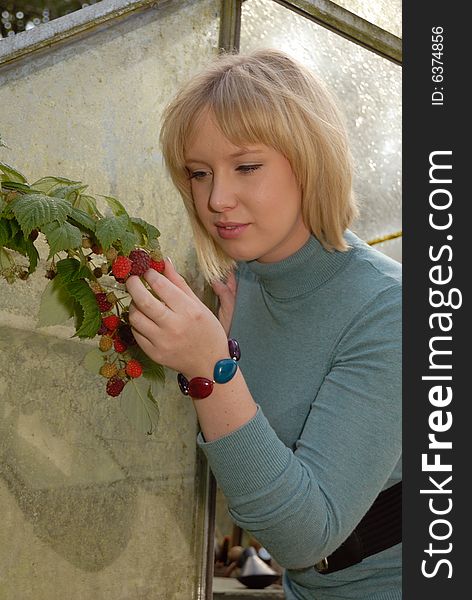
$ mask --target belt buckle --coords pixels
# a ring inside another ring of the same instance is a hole
[[[314,569],[319,573],[323,573],[327,571],[328,571],[329,566],[327,557],[324,557],[318,562],[314,565]]]

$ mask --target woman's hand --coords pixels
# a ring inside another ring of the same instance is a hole
[[[212,378],[214,365],[217,360],[228,357],[228,345],[225,330],[216,317],[198,298],[183,279],[175,270],[170,260],[165,260],[165,276],[152,269],[144,273],[144,278],[151,288],[160,299],[156,298],[137,276],[132,276],[127,279],[126,286],[132,298],[130,307],[129,320],[135,337],[140,347],[152,360],[182,373],[189,379],[198,376]]]
[[[226,283],[216,280],[211,283],[213,290],[218,297],[220,304],[218,314],[218,318],[224,329],[228,337],[229,335],[235,304],[237,287],[237,283],[235,275],[232,270],[227,279]]]

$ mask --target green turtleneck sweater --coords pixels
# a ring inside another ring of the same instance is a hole
[[[349,231],[345,235],[350,248],[345,252],[326,252],[313,235],[299,251],[278,263],[238,262],[238,290],[230,335],[239,341],[242,353],[239,366],[258,408],[256,416],[239,429],[212,442],[205,442],[200,433],[199,444],[204,450],[235,522],[256,537],[285,569],[284,584],[286,599],[321,600],[361,599],[366,600],[397,600],[401,598],[401,544],[394,546],[351,567],[326,575],[318,574],[312,566],[340,546],[367,511],[380,491],[401,480],[401,265],[371,248]]]

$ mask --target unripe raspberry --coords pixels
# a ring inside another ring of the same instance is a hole
[[[106,297],[107,299],[113,306],[117,304],[118,299],[114,292],[109,292]]]
[[[113,363],[104,363],[104,364],[100,369],[100,374],[104,377],[108,379],[117,375],[118,371],[118,370],[117,366]]]
[[[165,262],[164,260],[156,261],[152,259],[151,258],[150,264],[150,268],[151,268],[159,272],[159,273],[163,273],[165,269]]]
[[[141,249],[130,251],[129,257],[132,262],[131,270],[130,274],[140,276],[144,274],[150,267],[151,258],[149,254],[145,251]]]
[[[110,336],[106,335],[103,335],[100,340],[99,345],[99,347],[102,352],[106,352],[112,348],[114,344],[113,340]]]
[[[94,276],[97,278],[98,278],[102,277],[103,273],[101,267],[96,267],[93,271]]]
[[[92,243],[89,237],[83,237],[82,240],[82,248],[87,249],[91,248],[92,247]]]
[[[126,370],[123,368],[122,368],[118,370],[117,376],[123,379],[127,377]]]
[[[110,315],[104,318],[103,317],[102,322],[109,331],[114,331],[120,324],[121,323],[121,319],[116,315]]]
[[[132,359],[127,362],[127,363],[125,368],[126,374],[132,378],[137,378],[141,376],[143,372],[143,368],[141,364],[136,359]]]
[[[103,254],[103,250],[101,246],[99,244],[95,243],[91,245],[91,248],[93,253],[98,255],[99,254]]]
[[[105,254],[106,258],[110,261],[114,261],[117,258],[118,254],[117,250],[114,248],[112,247],[108,249]]]
[[[125,279],[129,275],[132,268],[132,261],[130,258],[123,256],[118,256],[113,262],[112,267],[112,271],[114,275],[118,279]]]
[[[113,342],[113,346],[116,352],[120,353],[124,352],[127,348],[127,346],[119,337],[115,338]]]
[[[101,286],[98,282],[90,282],[89,285],[92,291],[96,294],[101,293],[103,292],[103,288]]]
[[[103,263],[100,267],[102,274],[107,275],[110,269],[108,263]]]
[[[106,293],[101,292],[96,294],[95,293],[96,300],[100,310],[100,312],[107,312],[112,308],[112,304],[108,301]]]
[[[115,376],[109,379],[106,385],[106,391],[108,395],[115,397],[119,395],[123,389],[125,385],[125,381]]]

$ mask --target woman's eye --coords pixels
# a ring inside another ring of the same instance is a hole
[[[193,179],[200,180],[205,178],[210,173],[203,171],[194,171],[189,173],[189,179]]]
[[[241,165],[236,169],[239,171],[243,173],[251,173],[255,171],[261,167],[263,165],[259,164],[253,164],[249,165]]]

